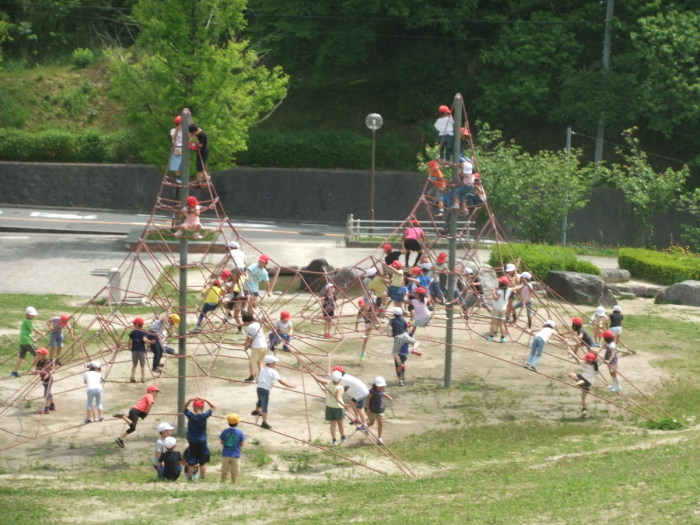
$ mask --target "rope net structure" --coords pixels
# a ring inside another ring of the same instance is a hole
[[[341,363],[351,373],[361,346],[363,354],[385,356],[386,366],[370,374],[389,377],[392,343],[387,319],[391,301],[380,296],[381,309],[369,309],[367,324],[358,304],[360,298],[375,302],[366,273],[370,267],[385,275],[387,271],[381,242],[366,257],[351,266],[327,272],[303,270],[275,265],[275,254],[270,254],[269,273],[273,294],[264,300],[245,302],[268,335],[283,310],[291,312],[295,330],[286,352],[278,352],[280,374],[297,388],[273,387],[270,413],[273,429],[259,429],[257,417],[247,415],[255,402],[255,386],[247,383],[249,353],[243,348],[245,336],[223,306],[207,314],[199,330],[186,333],[187,356],[167,355],[159,372],[147,365],[146,383],[158,385],[162,391],[147,422],[141,422],[135,436],[150,443],[156,438],[152,421],[172,420],[182,407],[177,406],[178,359],[187,359],[188,397],[205,396],[217,405],[216,415],[209,422],[210,446],[218,447],[217,432],[226,426],[221,414],[241,413],[241,429],[256,435],[274,436],[298,447],[323,451],[335,460],[377,473],[398,473],[415,478],[415,471],[386,445],[381,445],[372,426],[363,435],[356,429],[350,410],[345,421],[349,436],[366,446],[329,447],[326,424],[322,421],[325,396],[324,385],[312,376],[328,377],[333,366]],[[109,416],[113,410],[128,408],[144,394],[146,385],[129,381],[131,361],[128,336],[135,316],[146,318],[145,330],[153,319],[178,312],[180,258],[173,238],[174,216],[181,204],[172,194],[179,186],[165,175],[140,242],[118,267],[123,279],[118,287],[109,284],[71,315],[76,334],[63,350],[60,366],[53,372],[52,393],[59,411],[69,402],[75,423],[55,424],[51,414],[37,413],[36,408],[43,404],[43,388],[38,374],[0,380],[1,396],[0,449],[7,455],[12,448],[29,447],[37,440],[56,439],[66,448],[66,440],[81,440],[80,434],[93,425],[78,424],[85,406],[83,376],[87,362],[101,360],[106,410],[102,431],[93,438],[95,443],[110,444],[124,428],[124,423]],[[475,226],[475,235],[457,231],[458,255],[453,268],[443,273],[443,278],[452,271],[461,280],[467,267],[478,272],[486,300],[460,301],[447,290],[445,305],[435,303],[430,325],[414,333],[424,352],[439,352],[444,345],[446,318],[442,308],[451,309],[454,320],[452,350],[466,359],[478,355],[511,367],[521,375],[523,386],[541,380],[554,389],[580,389],[567,376],[579,366],[567,350],[576,346],[569,318],[583,314],[555,294],[535,275],[532,280],[538,302],[529,330],[522,315],[508,322],[508,345],[487,342],[490,319],[488,299],[496,279],[507,263],[515,260],[502,229],[487,203],[463,210],[449,210]],[[245,253],[248,266],[258,260],[262,252],[240,235],[220,203],[212,183],[199,189],[204,238],[196,243],[197,251],[188,255],[187,326],[194,326],[199,313],[199,291],[232,265],[226,245],[234,240]],[[669,414],[620,373],[625,393],[613,393],[599,386],[610,382],[604,366],[589,396],[641,418],[657,422]],[[425,230],[421,262],[435,265],[447,230],[434,202],[421,195],[400,227],[388,239],[400,237],[404,228],[419,219]],[[549,365],[536,372],[522,368],[535,332],[548,318],[555,321],[566,342],[550,340],[542,357]],[[335,316],[329,320],[323,316],[322,297],[327,284],[334,284],[337,291]],[[495,242],[501,263],[491,267],[479,258],[479,246]],[[180,336],[172,329],[167,334],[168,346],[175,346]],[[462,299],[474,291],[464,285]]]

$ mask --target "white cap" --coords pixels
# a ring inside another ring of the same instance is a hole
[[[280,359],[275,356],[271,355],[267,355],[264,359],[264,363],[266,364],[270,364],[278,362],[279,360]]]
[[[556,326],[555,321],[551,320],[547,320],[544,324],[544,326],[548,326],[552,328],[555,328]]]
[[[386,381],[383,377],[379,376],[378,375],[375,379],[374,384],[378,387],[384,387],[387,385]]]
[[[605,310],[603,306],[597,306],[595,314],[598,316],[604,316],[605,314]]]
[[[374,267],[367,269],[365,273],[365,276],[370,277],[372,277],[377,274],[377,269]]]
[[[237,242],[233,241],[229,241],[227,244],[230,249],[240,249],[240,245]]]
[[[177,442],[176,438],[172,436],[169,436],[164,439],[163,440],[163,446],[167,449],[171,449],[175,446]]]
[[[619,305],[615,305],[612,309],[613,312],[621,312],[621,307]]]
[[[327,283],[324,287],[324,290],[327,290],[334,286],[335,289],[335,284],[331,283]]]
[[[333,382],[339,382],[342,378],[342,374],[340,371],[336,370],[331,373],[331,378]]]
[[[392,311],[394,315],[403,315],[403,309],[400,307],[394,307]]]
[[[97,369],[101,368],[101,362],[96,360],[94,362],[93,360],[90,364],[91,367]]]
[[[505,271],[508,272],[512,272],[516,271],[516,268],[514,264],[510,263],[508,263],[505,268]]]
[[[166,422],[163,422],[158,425],[157,430],[160,434],[161,433],[168,430],[174,430],[174,428],[170,423]]]
[[[472,268],[468,267],[464,268],[464,273],[468,275],[474,274],[474,270]]]
[[[429,270],[432,269],[432,264],[430,263],[424,263],[421,265],[421,269],[425,270]]]
[[[529,281],[530,280],[532,279],[532,275],[530,272],[524,271],[521,275],[524,279]]]
[[[34,307],[30,306],[25,309],[25,314],[28,315],[34,315],[34,316],[38,315],[38,313],[36,309]]]

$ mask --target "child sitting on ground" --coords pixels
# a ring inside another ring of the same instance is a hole
[[[182,471],[182,457],[179,451],[174,450],[176,446],[177,442],[176,438],[172,436],[168,436],[163,441],[163,446],[165,450],[160,458],[160,466],[164,480],[173,481],[178,479]]]

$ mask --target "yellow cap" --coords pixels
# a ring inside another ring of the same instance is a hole
[[[180,316],[177,314],[172,314],[169,316],[169,320],[174,324],[179,324],[181,320]]]
[[[236,424],[240,422],[240,416],[235,413],[231,413],[227,416],[227,420],[229,424]]]

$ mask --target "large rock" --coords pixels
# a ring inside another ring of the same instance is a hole
[[[576,304],[583,304],[595,306],[601,305],[606,306],[613,306],[618,303],[612,292],[601,277],[593,275],[575,272],[561,271],[550,271],[547,275],[546,282],[547,286],[563,299],[568,302]]]
[[[300,286],[300,290],[308,290],[317,293],[322,291],[327,281],[326,274],[330,273],[333,269],[325,259],[313,259],[300,273],[302,279]]]
[[[689,280],[673,284],[657,296],[655,302],[660,303],[668,303],[692,306],[700,306],[700,281],[692,280]]]
[[[666,286],[656,285],[648,285],[626,284],[622,285],[620,284],[611,284],[610,288],[616,296],[625,297],[625,294],[630,294],[636,297],[649,298],[654,298],[661,293],[666,290]]]
[[[606,283],[616,283],[627,282],[631,279],[631,275],[629,271],[624,269],[608,268],[601,268],[600,270],[603,278]]]

